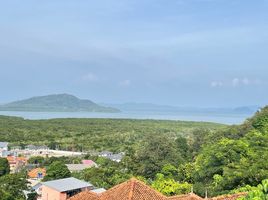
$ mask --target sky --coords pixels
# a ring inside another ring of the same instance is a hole
[[[0,0],[0,104],[30,97],[50,94],[67,93],[97,102],[110,103],[138,102],[180,106],[211,107],[232,107],[248,105],[258,105],[262,106],[268,103],[268,0],[117,0],[48,0],[44,1],[28,0]]]

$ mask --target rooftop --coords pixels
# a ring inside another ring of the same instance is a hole
[[[8,142],[0,142],[0,148],[3,148],[8,147]]]
[[[85,182],[75,178],[71,177],[71,178],[60,179],[51,181],[44,182],[42,183],[43,185],[54,189],[60,192],[63,192],[77,189],[81,188],[92,187],[93,185],[91,183]]]
[[[136,179],[132,178],[130,180],[120,184],[106,191],[99,194],[92,192],[82,192],[70,198],[69,200],[204,200],[204,199],[193,193],[188,194],[184,195],[180,195],[169,197],[163,195],[157,191],[148,186],[142,182]],[[227,195],[221,196],[208,199],[209,200],[234,200],[239,199],[237,198],[247,195],[244,193],[239,193],[241,194]]]
[[[93,163],[91,164],[66,164],[67,168],[71,171],[81,171],[85,169],[90,168],[96,165]]]

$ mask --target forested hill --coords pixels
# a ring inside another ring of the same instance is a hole
[[[75,112],[79,111],[88,112],[120,112],[120,110],[115,108],[101,106],[89,100],[83,100],[76,97],[72,95],[66,94],[57,94],[55,95],[51,95],[35,97],[19,101],[12,102],[4,105],[1,105],[0,108],[1,111],[33,111],[56,112]]]
[[[238,191],[246,191],[251,186],[255,186],[261,183],[261,181],[268,178],[268,167],[267,163],[268,157],[268,106],[259,111],[251,118],[245,121],[242,125],[236,126],[232,126],[226,130],[220,131],[206,137],[205,142],[202,149],[194,162],[194,167],[195,169],[193,173],[195,185],[206,184],[210,191],[210,195],[214,195],[227,193],[235,189]]]

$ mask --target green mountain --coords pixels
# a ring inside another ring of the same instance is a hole
[[[56,95],[52,95],[33,97],[28,99],[12,102],[4,105],[0,105],[0,111],[24,111],[57,112],[110,112],[120,112],[120,110],[115,108],[101,106],[89,100],[86,100],[80,99],[72,95],[66,94],[54,94]]]

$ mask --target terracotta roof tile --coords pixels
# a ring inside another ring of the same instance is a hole
[[[98,200],[98,195],[96,193],[89,191],[84,191],[82,192],[81,192],[78,194],[68,199],[69,200]]]
[[[160,193],[151,188],[142,182],[136,179],[132,178],[130,180],[116,186],[105,192],[101,194],[99,199],[102,200],[165,200],[166,197]]]
[[[243,197],[247,195],[247,193],[245,192],[241,192],[243,193],[232,194],[226,195],[216,196],[218,197],[209,198],[209,200],[235,200],[241,197]]]
[[[179,195],[175,196],[167,197],[168,200],[200,200],[204,199],[202,198],[197,195],[193,193],[189,193],[191,194]]]
[[[29,178],[41,178],[45,176],[46,174],[46,169],[44,168],[37,168],[33,169],[30,171],[28,173]],[[42,177],[39,177],[39,174],[42,174]]]

